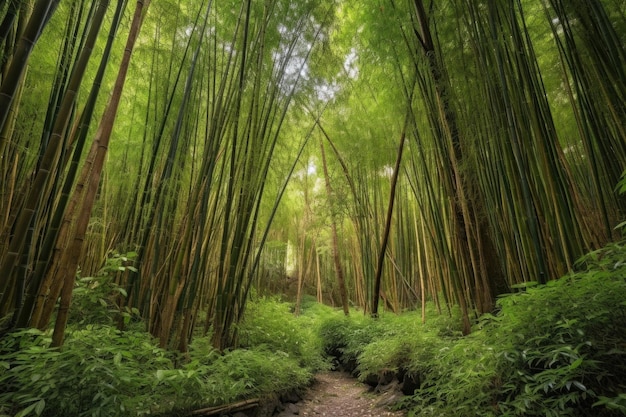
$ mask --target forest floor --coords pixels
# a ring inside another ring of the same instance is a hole
[[[394,402],[401,394],[392,386],[386,387],[379,392],[375,392],[368,386],[360,382],[343,372],[325,372],[317,375],[313,384],[304,394],[302,400],[294,404],[286,404],[285,410],[276,415],[279,417],[302,416],[357,417],[400,417],[406,415],[402,412],[389,410],[388,405]]]

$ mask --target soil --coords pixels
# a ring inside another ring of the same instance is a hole
[[[382,388],[375,390],[351,377],[346,372],[326,372],[317,375],[313,384],[304,394],[300,402],[283,404],[285,409],[276,415],[277,417],[305,416],[352,417],[399,417],[406,415],[402,412],[389,410],[389,406],[402,397],[396,384],[390,384]]]

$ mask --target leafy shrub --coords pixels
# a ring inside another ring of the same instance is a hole
[[[422,379],[422,388],[404,404],[411,416],[603,416],[625,415],[626,339],[626,266],[624,262],[626,251],[622,245],[610,245],[583,258],[578,265],[584,270],[541,286],[530,286],[520,293],[503,296],[498,301],[498,314],[483,316],[472,335],[454,340],[425,340],[423,345],[416,342],[411,349],[417,353],[421,345],[424,350],[412,359],[412,366],[419,368]],[[427,333],[419,333],[420,339]]]
[[[430,331],[420,336],[409,365],[420,377],[421,387],[414,395],[407,398],[401,405],[409,410],[409,416],[467,416],[486,417],[498,415],[494,385],[497,378],[493,348],[485,343],[480,334],[474,334],[455,340],[443,340]]]
[[[239,346],[248,349],[255,347],[264,349],[284,355],[295,360],[299,366],[310,371],[314,371],[329,367],[323,356],[321,339],[315,330],[314,322],[316,320],[314,316],[303,314],[297,317],[292,314],[288,303],[281,302],[275,298],[263,298],[249,303],[244,320],[238,327],[239,335]]]
[[[314,371],[327,365],[322,358],[322,347],[313,326],[314,318],[310,314],[295,318],[289,311],[289,305],[273,300],[264,300],[257,304],[252,304],[249,317],[239,330],[246,347],[221,353],[212,348],[209,337],[196,337],[191,344],[189,354],[184,361],[175,354],[158,348],[155,341],[145,332],[135,331],[122,332],[111,326],[101,325],[86,325],[77,330],[76,325],[68,329],[65,344],[61,350],[49,348],[50,335],[32,329],[15,332],[3,338],[0,343],[0,413],[22,416],[112,416],[165,415],[252,397],[272,395],[306,385],[312,377]]]
[[[83,330],[70,332],[62,350],[50,348],[50,337],[34,329],[17,331],[5,337],[0,343],[0,365],[5,371],[0,376],[0,404],[4,404],[8,412],[13,412],[20,417],[30,415],[55,416],[60,415],[85,416],[117,416],[134,415],[149,411],[159,401],[149,396],[153,384],[151,371],[163,366],[172,366],[166,352],[156,347],[148,335],[141,333],[122,333],[111,327],[100,327],[90,326]]]
[[[126,297],[126,290],[118,285],[115,281],[116,276],[120,273],[128,271],[135,274],[138,270],[131,265],[137,254],[133,252],[125,254],[110,253],[104,266],[92,277],[79,277],[73,290],[72,305],[68,321],[69,324],[92,324],[113,325],[121,315],[127,325],[132,318],[139,318],[139,313],[138,309],[127,310],[121,310],[117,302],[120,297]]]
[[[166,369],[157,371],[158,391],[160,396],[173,399],[171,409],[186,410],[196,407],[217,405],[254,397],[268,396],[304,386],[312,379],[312,372],[300,366],[297,359],[282,351],[271,351],[264,345],[248,349],[238,348],[221,354],[210,348],[210,340],[207,336],[194,339],[190,348],[189,361],[179,369]]]
[[[586,269],[543,286],[531,288],[522,293],[501,298],[498,303],[501,310],[497,317],[490,317],[484,331],[489,342],[498,347],[498,366],[502,381],[500,402],[502,410],[506,415],[533,416],[562,416],[617,415],[610,409],[626,411],[619,397],[626,387],[623,381],[626,377],[626,266],[626,248],[619,244],[612,244],[601,250],[591,253],[579,260],[579,267]]]
[[[228,352],[215,362],[209,382],[211,398],[215,398],[225,402],[243,398],[278,393],[298,387],[305,386],[312,377],[312,373],[298,366],[297,360],[291,358],[284,352],[274,352],[263,348],[253,350],[239,349]]]
[[[357,350],[358,354],[356,358],[358,363],[357,368],[359,379],[364,380],[370,375],[377,375],[384,371],[389,372],[397,372],[407,367],[412,351],[416,349],[415,342],[421,327],[421,319],[413,313],[405,313],[401,315],[384,315],[376,320],[371,320],[368,325],[376,328],[377,337],[369,341],[361,338],[356,342],[365,344]]]
[[[321,322],[318,328],[319,335],[323,341],[323,348],[325,353],[336,361],[340,365],[350,372],[354,371],[358,365],[358,359],[364,348],[370,343],[380,338],[383,333],[382,328],[379,321],[372,320],[360,314],[353,314],[347,318],[343,313],[337,312],[335,314],[325,319]]]

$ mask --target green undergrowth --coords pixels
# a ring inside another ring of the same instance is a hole
[[[110,325],[102,324],[75,325],[68,329],[68,335],[62,350],[49,348],[51,334],[32,329],[15,332],[0,340],[0,416],[100,416],[183,415],[190,410],[224,404],[244,399],[269,397],[308,385],[315,371],[329,367],[322,354],[322,344],[313,324],[315,316],[333,309],[313,305],[297,318],[290,312],[288,304],[271,299],[259,299],[251,303],[248,317],[239,327],[240,347],[220,354],[212,348],[209,337],[197,337],[192,341],[189,352],[184,357],[158,347],[156,342],[145,332],[137,330],[121,331]],[[96,299],[96,305],[107,306]]]
[[[499,297],[495,314],[484,315],[477,321],[471,334],[462,337],[457,311],[439,315],[433,311],[427,313],[424,325],[419,314],[410,312],[399,315],[386,314],[375,321],[357,314],[347,319],[338,315],[323,322],[320,326],[326,352],[339,360],[343,366],[363,380],[371,376],[392,372],[400,376],[410,374],[419,387],[397,406],[406,410],[409,416],[467,417],[472,416],[626,416],[626,247],[622,244],[613,244],[580,259],[577,272],[542,286],[528,284],[517,293]]]
[[[100,285],[96,292],[78,291],[77,309],[107,309],[73,317],[63,350],[49,349],[50,333],[29,329],[13,333],[0,339],[0,416],[176,416],[192,410],[252,398],[266,398],[307,385],[316,371],[331,368],[331,360],[364,381],[372,376],[392,374],[415,383],[415,391],[397,404],[411,416],[465,417],[530,416],[626,416],[626,246],[614,243],[581,259],[574,273],[545,285],[528,284],[516,293],[499,297],[495,313],[477,318],[472,333],[463,337],[458,309],[428,305],[424,324],[420,312],[408,312],[398,315],[384,311],[376,321],[353,309],[348,318],[339,310],[318,304],[312,299],[304,298],[299,316],[293,315],[292,305],[275,298],[253,298],[237,330],[238,348],[220,353],[212,349],[209,336],[195,338],[184,356],[159,348],[155,340],[139,329],[142,325],[132,310],[125,317],[129,330],[117,331],[110,316],[116,309]]]

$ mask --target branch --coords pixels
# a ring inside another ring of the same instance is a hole
[[[232,411],[239,411],[257,407],[261,399],[257,398],[237,402],[218,406],[195,410],[190,413],[189,416],[209,416],[218,415],[231,412]]]

